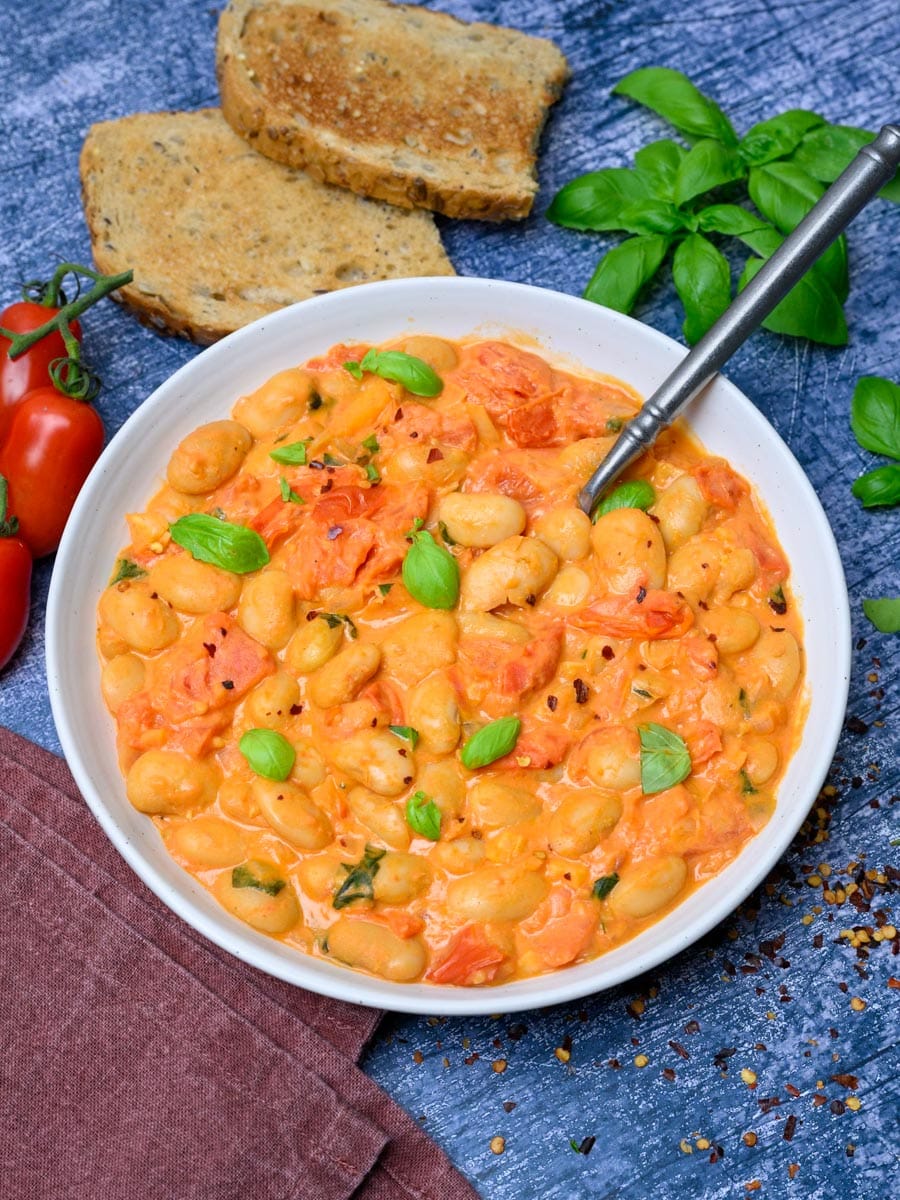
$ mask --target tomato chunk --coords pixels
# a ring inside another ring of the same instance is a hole
[[[457,932],[451,939],[445,951],[427,973],[426,977],[433,983],[466,986],[478,986],[494,982],[509,956],[499,947],[489,940],[483,929],[476,925],[469,925]]]

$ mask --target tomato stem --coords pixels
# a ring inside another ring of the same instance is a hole
[[[13,361],[53,330],[60,332],[70,352],[70,357],[78,361],[80,354],[80,346],[76,341],[74,347],[70,347],[67,335],[71,337],[69,324],[95,303],[113,291],[132,281],[134,275],[131,270],[113,276],[103,276],[84,268],[77,268],[96,280],[90,290],[64,306],[42,326],[21,335],[0,326],[0,335],[11,341],[6,355]],[[72,264],[63,264],[54,274],[54,281],[60,272],[64,274],[73,269]]]
[[[7,516],[8,502],[8,484],[6,478],[0,474],[0,537],[10,537],[16,534],[18,530],[18,519],[14,516]]]

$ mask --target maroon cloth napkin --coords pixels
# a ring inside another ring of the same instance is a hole
[[[0,1156],[4,1194],[16,1198],[138,1200],[477,1200],[477,1195],[414,1121],[357,1068],[357,1060],[383,1014],[316,996],[258,972],[221,951],[167,910],[122,860],[86,808],[63,761],[0,728],[0,1029]]]

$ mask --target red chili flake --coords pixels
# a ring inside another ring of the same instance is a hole
[[[621,1069],[621,1065],[620,1061],[616,1058],[612,1058],[608,1060],[608,1064],[612,1069],[617,1070]]]
[[[404,785],[408,785],[412,783],[413,779],[413,776],[408,776],[403,778]]]
[[[333,526],[328,529],[326,536],[328,540],[334,540],[341,535],[343,531],[343,527],[339,526]]]
[[[671,1068],[664,1068],[661,1073],[666,1080],[670,1082],[675,1082],[677,1077],[675,1071]]]
[[[504,1101],[503,1104],[504,1111],[507,1113],[511,1113],[517,1106],[517,1102],[511,1101]]]
[[[785,632],[785,627],[780,627],[770,626],[770,630],[773,632]]]
[[[402,757],[407,757],[408,751],[404,748],[400,748],[398,752]]]
[[[678,1054],[683,1060],[690,1060],[690,1054],[682,1044],[674,1040],[670,1040],[668,1044],[670,1048]]]
[[[403,412],[402,408],[398,408],[395,413],[393,418],[395,422],[401,420],[403,416]]]
[[[312,610],[306,614],[306,619],[309,623],[319,616],[319,610]]]
[[[536,595],[532,593],[526,597],[526,604],[532,607],[536,605],[537,599]]]
[[[472,1065],[480,1059],[480,1055],[478,1052],[474,1052],[463,1060],[464,1064],[468,1066]]]
[[[708,604],[702,600],[698,600],[697,603],[699,608],[704,611],[708,611]]]
[[[645,600],[647,593],[647,589],[643,586],[639,588],[639,589],[636,595],[636,601],[639,605]]]
[[[578,1147],[578,1152],[585,1156],[589,1155],[595,1144],[596,1140],[595,1136],[587,1136],[582,1141]]]
[[[793,1098],[799,1098],[802,1092],[792,1084],[786,1084],[785,1087],[785,1091]]]
[[[547,705],[548,709],[552,712],[556,712],[558,705],[558,698],[554,695],[549,695],[547,698]]]
[[[684,1032],[689,1035],[700,1033],[700,1024],[695,1020],[691,1020],[684,1025]]]
[[[587,684],[580,678],[576,678],[573,683],[577,705],[582,705],[588,702],[590,694]]]
[[[866,734],[869,728],[868,724],[857,716],[852,715],[847,717],[845,724],[845,728],[850,732],[855,734],[862,735]]]
[[[427,465],[444,459],[444,455],[440,449],[436,447],[432,447],[429,451],[426,461]]]
[[[203,646],[207,653],[210,658],[214,658],[217,651],[217,647],[215,643],[209,643],[203,642]]]
[[[323,485],[320,490],[320,495],[330,492],[334,485],[334,480],[330,477]]]
[[[801,1123],[795,1114],[790,1114],[787,1119],[783,1131],[783,1139],[786,1141],[791,1141],[798,1126]]]
[[[893,977],[889,977],[887,981],[887,986],[892,989],[896,990],[900,990],[900,978]]]
[[[150,598],[155,601],[158,597],[158,593],[155,591],[151,593]]]
[[[527,1034],[528,1030],[527,1026],[520,1023],[518,1023],[511,1026],[507,1031],[508,1038],[513,1041],[517,1041]]]
[[[827,1096],[821,1093],[817,1093],[813,1095],[812,1100],[814,1107],[820,1107],[824,1105],[828,1102]]]
[[[601,651],[601,655],[605,661],[611,661],[615,657],[615,653],[612,647],[608,645],[604,645]]]
[[[222,687],[227,690],[233,690],[235,686],[233,680],[222,680]]]
[[[829,1107],[833,1115],[842,1115],[845,1113],[846,1109],[844,1102],[838,1099],[831,1100]]]
[[[572,1048],[572,1040],[571,1036],[567,1035],[562,1039],[560,1048],[566,1052],[570,1052]]]
[[[325,469],[325,463],[319,460],[313,459],[307,464],[309,468],[317,471]]]
[[[775,1108],[781,1105],[780,1097],[774,1096],[769,1097],[760,1097],[758,1102],[760,1109],[763,1114],[767,1114]]]
[[[858,1089],[859,1085],[858,1077],[847,1073],[841,1073],[837,1074],[832,1074],[830,1078],[835,1082],[847,1089],[854,1091]]]
[[[301,714],[303,710],[303,704],[292,704],[289,710],[290,715],[295,716]]]

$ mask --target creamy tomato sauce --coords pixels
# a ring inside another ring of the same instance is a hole
[[[236,917],[300,950],[395,980],[479,986],[547,972],[594,957],[632,937],[725,867],[765,823],[803,723],[801,621],[790,590],[789,568],[764,510],[745,480],[676,427],[629,472],[643,507],[618,507],[590,522],[574,498],[639,402],[625,383],[554,367],[534,351],[501,341],[451,342],[422,335],[383,346],[428,363],[441,381],[433,399],[412,394],[397,382],[354,367],[371,347],[342,344],[236,400],[231,418],[200,427],[175,448],[164,485],[142,513],[128,515],[131,539],[98,606],[105,703],[116,718],[119,754],[130,802],[152,818],[172,855]],[[172,526],[194,513],[240,527],[267,563],[204,561]]]

